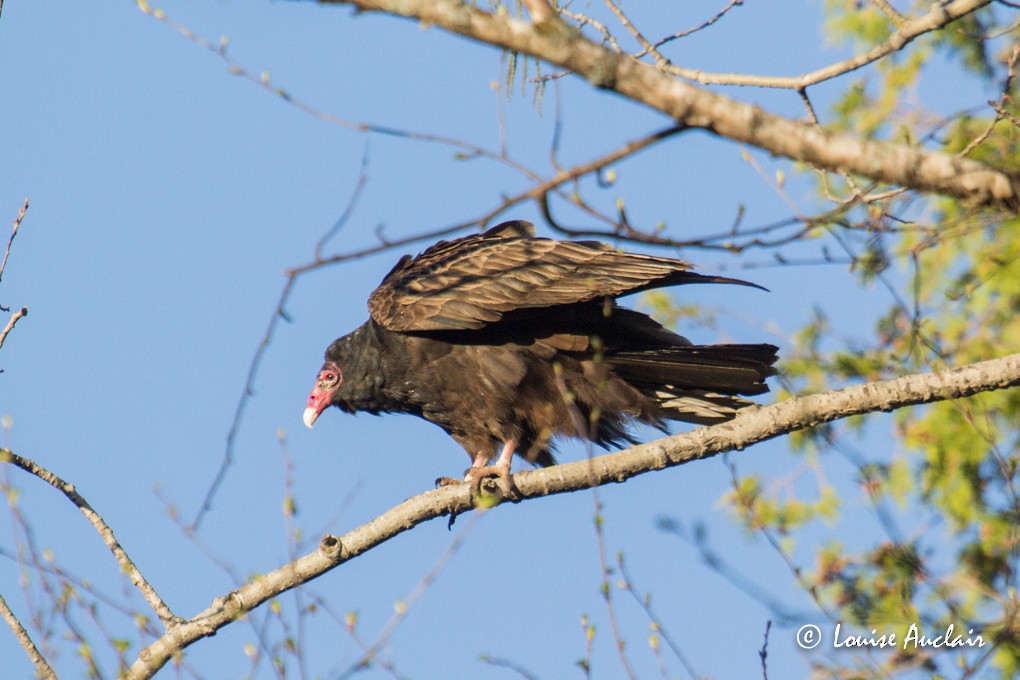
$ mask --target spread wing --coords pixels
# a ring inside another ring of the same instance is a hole
[[[405,255],[368,299],[371,318],[388,330],[400,332],[477,329],[498,322],[504,314],[515,310],[572,304],[670,285],[699,282],[746,282],[691,273],[689,263],[672,259],[625,253],[598,242],[574,242],[535,238],[534,225],[523,221],[505,222],[484,233],[434,245],[415,258]]]

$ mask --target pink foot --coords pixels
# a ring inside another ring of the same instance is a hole
[[[482,481],[487,478],[495,478],[503,498],[511,498],[517,490],[510,472],[512,457],[517,444],[511,440],[506,442],[496,463],[488,466],[489,455],[483,452],[476,454],[472,465],[465,473],[464,482],[470,483],[472,497],[477,498],[481,496],[481,489]],[[436,486],[445,486],[460,482],[448,477],[441,477],[436,480]]]

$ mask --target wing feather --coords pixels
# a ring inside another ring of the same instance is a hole
[[[436,244],[414,258],[404,256],[369,298],[369,310],[373,319],[388,330],[400,332],[479,329],[499,321],[505,313],[515,310],[574,304],[664,286],[703,281],[744,282],[718,277],[707,277],[689,272],[690,265],[684,261],[617,251],[602,243],[559,241],[534,237],[534,226],[521,220],[502,224],[484,233]]]

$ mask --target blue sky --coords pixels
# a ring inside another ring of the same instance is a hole
[[[190,519],[215,475],[246,374],[284,283],[283,270],[310,261],[317,241],[343,213],[367,158],[367,183],[351,218],[326,249],[341,253],[377,243],[377,227],[393,238],[470,219],[529,186],[520,174],[489,160],[456,161],[450,147],[364,133],[322,122],[235,75],[216,57],[136,8],[135,2],[73,3],[8,1],[0,21],[0,237],[27,195],[32,201],[0,287],[0,304],[31,309],[0,352],[0,415],[11,418],[4,444],[72,481],[115,529],[122,543],[175,612],[190,617],[235,584],[168,516],[166,501]],[[594,677],[620,677],[602,599],[592,497],[581,493],[497,509],[476,522],[427,523],[320,579],[308,587],[338,613],[359,612],[359,634],[370,642],[459,533],[470,526],[465,542],[384,648],[399,672],[411,677],[515,677],[478,661],[481,653],[512,660],[543,678],[572,677],[585,651],[582,615],[595,623]],[[166,15],[214,43],[227,34],[235,61],[322,111],[348,119],[461,138],[488,148],[499,148],[498,113],[503,108],[510,154],[546,173],[558,97],[563,124],[562,164],[583,162],[668,123],[655,114],[567,79],[547,90],[540,113],[518,88],[507,103],[490,85],[502,77],[499,52],[402,21],[303,3],[167,2]],[[260,371],[236,443],[234,463],[199,536],[244,579],[288,561],[282,505],[288,458],[307,552],[325,531],[343,533],[466,466],[466,456],[441,430],[410,417],[325,414],[313,432],[301,427],[300,413],[327,344],[366,319],[365,299],[403,250],[316,271],[299,279]],[[624,554],[630,571],[698,673],[719,678],[754,678],[768,610],[701,563],[696,550],[656,528],[661,517],[706,525],[717,553],[810,622],[821,619],[773,551],[732,524],[719,500],[729,487],[728,463],[780,475],[803,464],[780,441],[601,490],[608,555]],[[745,160],[740,146],[690,132],[617,168],[620,180],[611,190],[588,190],[602,208],[624,195],[634,223],[668,222],[676,235],[725,229],[743,204],[750,224],[787,217],[790,209]],[[722,339],[780,343],[807,319],[813,305],[826,305],[846,332],[864,335],[889,298],[881,290],[857,288],[843,266],[759,269],[747,275],[773,292],[707,286],[680,292],[680,300],[720,308]],[[823,65],[843,54],[823,45],[815,3],[788,2],[777,21],[771,3],[748,2],[718,26],[677,47],[677,58],[706,69],[791,75]],[[142,611],[98,537],[71,505],[34,478],[8,470],[38,542],[75,574]],[[186,665],[200,677],[241,677],[249,671],[253,627],[242,622],[188,649]],[[307,677],[333,677],[358,659],[359,648],[344,629],[321,611],[306,622]],[[658,674],[647,644],[648,620],[618,589],[613,597],[631,658],[641,678]],[[770,677],[799,677],[808,668],[789,628],[773,627],[769,644]],[[729,93],[793,117],[803,115],[795,94],[736,89]],[[6,677],[28,677],[32,669],[7,630],[0,632],[0,667]],[[0,591],[18,613],[26,613],[16,562],[0,557]],[[853,483],[843,480],[845,514],[874,523]],[[699,1],[676,20],[680,28],[710,17],[717,5]],[[699,251],[682,255],[712,271],[741,264]],[[136,645],[129,620],[108,611],[102,620]],[[55,665],[72,678],[83,668],[67,646]],[[807,185],[790,184],[790,194],[807,209],[813,205]],[[12,524],[0,521],[0,547],[12,551]],[[852,481],[850,466],[830,460],[831,472]],[[506,216],[540,221],[531,205]],[[687,676],[675,659],[664,653],[671,675]],[[768,174],[784,165],[755,153]],[[583,225],[583,215],[562,210],[566,223]],[[721,338],[701,329],[691,337],[709,343]],[[895,453],[879,438],[878,459]],[[567,447],[565,459],[585,455],[580,447]],[[279,603],[291,613],[296,601],[288,594]],[[819,87],[821,110],[833,87]],[[116,673],[108,655],[100,657],[107,674]],[[390,677],[377,667],[360,677]],[[274,677],[265,661],[256,675]],[[921,91],[940,95],[943,82]],[[836,528],[817,526],[819,539]]]

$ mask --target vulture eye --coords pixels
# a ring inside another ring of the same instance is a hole
[[[325,389],[330,388],[342,382],[342,376],[338,370],[325,370],[320,373],[319,380],[319,384]]]

